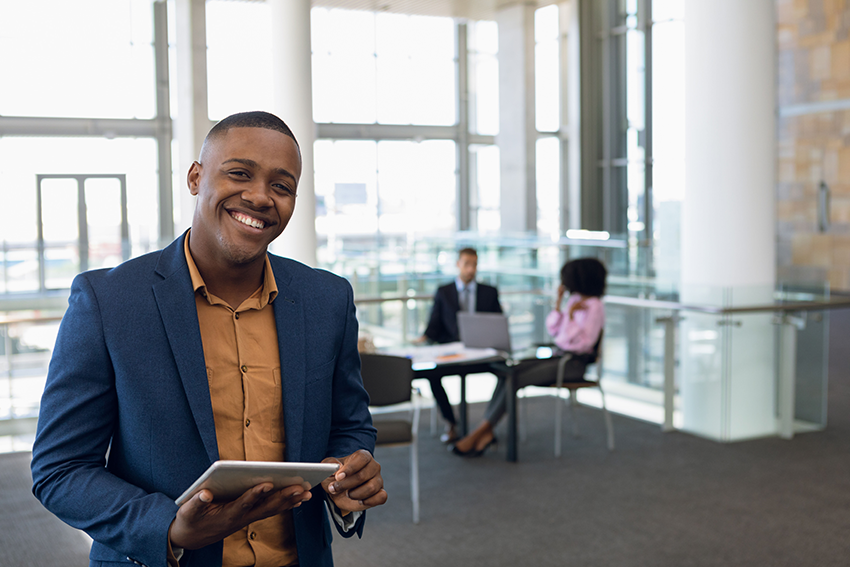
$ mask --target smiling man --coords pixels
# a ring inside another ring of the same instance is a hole
[[[268,253],[268,245],[283,232],[294,211],[301,166],[299,146],[288,127],[271,113],[253,112],[229,116],[208,133],[199,160],[190,167],[187,183],[197,202],[191,229],[165,249],[108,269],[83,273],[75,279],[50,366],[33,453],[33,492],[51,512],[92,536],[91,565],[208,566],[332,566],[330,517],[342,535],[362,534],[366,509],[386,502],[379,464],[372,458],[375,437],[360,376],[356,323],[351,286],[341,278]],[[216,502],[209,491],[201,491],[179,508],[173,501],[213,462],[217,460],[341,462],[337,474],[309,492],[298,486],[273,491],[270,484],[258,484],[233,502]]]

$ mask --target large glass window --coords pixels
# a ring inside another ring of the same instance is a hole
[[[537,131],[550,132],[558,131],[560,127],[560,75],[559,10],[557,5],[551,5],[535,11],[535,118]]]
[[[313,105],[314,121],[319,122],[362,123],[374,123],[377,119],[377,92],[375,54],[375,38],[376,28],[375,15],[369,12],[314,8],[311,12],[312,31]]]
[[[14,214],[7,214],[0,226],[0,241],[6,268],[0,291],[35,291],[39,288],[37,244],[37,174],[126,174],[128,190],[128,220],[130,228],[131,255],[135,256],[150,251],[158,246],[158,220],[156,162],[156,143],[154,139],[48,138],[19,138],[1,137],[0,142],[0,199],[6,203],[14,203]],[[58,243],[75,240],[77,231],[75,182],[63,180],[49,183],[44,196],[52,200],[43,207],[46,239]],[[91,234],[98,240],[101,229],[112,230],[116,218],[99,218],[97,214],[108,202],[112,205],[116,192],[110,191],[107,197],[99,197],[98,188],[102,188],[107,181],[93,181],[85,186],[91,197],[89,221]],[[120,257],[102,260],[98,265],[120,262]]]
[[[317,205],[316,229],[319,240],[327,242],[328,253],[334,254],[344,249],[394,240],[407,241],[415,237],[434,235],[442,236],[455,230],[456,157],[454,141],[434,140],[420,142],[394,141],[318,140],[314,146],[315,178]]]
[[[470,195],[470,205],[473,228],[481,233],[496,232],[500,229],[501,224],[500,211],[500,154],[498,146],[492,145],[470,145],[470,156],[472,176]]]
[[[470,131],[477,134],[496,135],[499,131],[499,99],[498,36],[498,25],[491,21],[477,21],[469,24],[468,29],[469,91],[469,107]]]
[[[0,2],[0,59],[0,115],[108,118],[152,118],[156,113],[153,38],[153,8],[150,0],[90,0],[86,2],[70,2],[66,0],[29,0],[20,2]]]
[[[536,140],[536,182],[537,204],[537,228],[539,233],[549,235],[558,236],[560,232],[560,219],[561,199],[560,160],[561,152],[560,140],[552,135]]]
[[[456,123],[454,26],[453,19],[321,8],[312,9],[313,85],[314,120],[318,122],[449,125]]]
[[[217,0],[206,2],[208,102],[209,117],[213,120],[219,120],[233,113],[273,108],[274,89],[272,68],[272,27],[269,4],[265,2],[233,2]]]

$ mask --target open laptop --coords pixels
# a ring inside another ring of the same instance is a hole
[[[491,348],[509,353],[512,351],[511,342],[507,317],[503,314],[495,313],[481,313],[457,312],[460,338],[466,348]]]

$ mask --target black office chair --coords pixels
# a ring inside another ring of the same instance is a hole
[[[402,357],[361,353],[361,373],[364,386],[370,397],[370,410],[373,416],[373,423],[377,431],[376,445],[383,446],[410,445],[411,497],[413,511],[413,523],[419,524],[418,428],[420,409],[418,395],[412,387],[413,373],[410,359]],[[381,414],[410,407],[410,419],[382,419]]]

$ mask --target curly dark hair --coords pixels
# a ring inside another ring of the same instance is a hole
[[[604,295],[606,284],[607,270],[602,262],[594,258],[579,258],[567,262],[561,269],[561,282],[570,293],[576,292],[588,297],[600,297]]]

